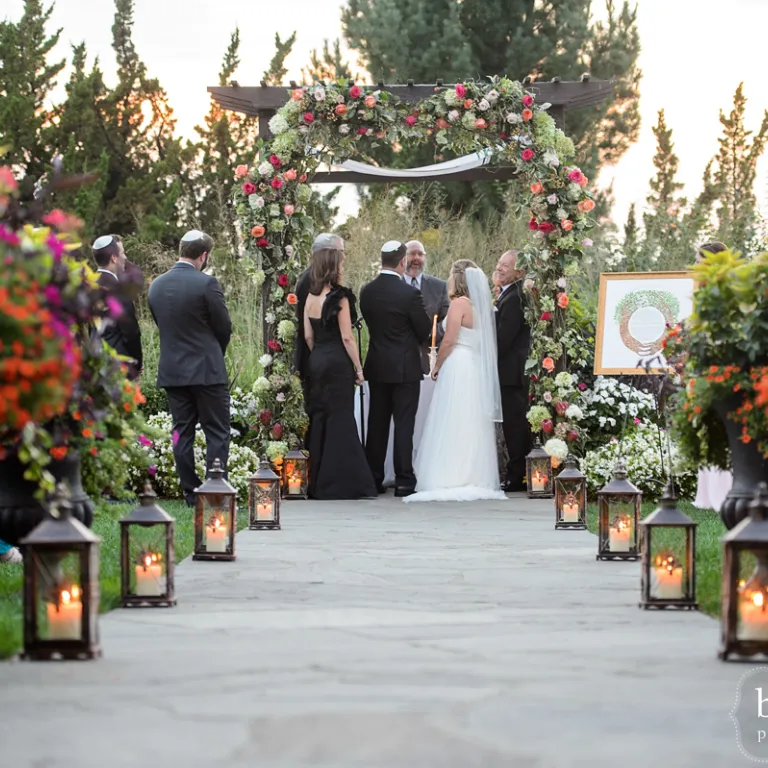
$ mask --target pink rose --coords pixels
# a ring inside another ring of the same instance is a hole
[[[287,169],[283,175],[286,181],[294,181],[297,177],[297,172],[293,169]]]
[[[551,434],[555,428],[551,419],[543,420],[541,425],[542,431],[546,434]]]
[[[349,94],[351,98],[359,98],[361,95],[361,89],[357,86],[355,85],[350,89]]]
[[[303,120],[306,125],[311,125],[314,121],[314,116],[311,112],[307,112],[303,114]]]
[[[457,97],[460,98],[464,98],[467,92],[466,87],[462,84],[457,84],[455,88],[455,92]]]
[[[568,403],[563,401],[558,401],[555,405],[555,409],[559,416],[564,416],[566,412],[568,407]]]
[[[281,168],[282,163],[280,159],[277,155],[273,154],[269,156],[269,162],[277,169]]]
[[[242,190],[245,195],[248,196],[256,192],[256,187],[253,183],[249,182],[245,182],[242,187]]]
[[[551,319],[551,313],[547,312],[543,312],[541,315],[540,320],[544,322],[549,322]]]
[[[286,204],[284,207],[284,212],[286,216],[291,216],[294,214],[295,210],[295,206],[291,204]]]
[[[530,107],[533,105],[534,101],[534,97],[530,94],[525,94],[523,97],[522,102],[525,107]]]
[[[289,279],[287,275],[283,273],[278,276],[277,281],[278,285],[283,288],[287,287],[289,283]]]
[[[482,118],[478,118],[475,122],[475,128],[480,130],[484,129],[488,126],[487,125],[486,121]]]
[[[411,127],[413,127],[417,122],[417,118],[413,116],[407,116],[405,120],[407,124]]]
[[[567,435],[567,440],[570,442],[574,442],[578,440],[579,436],[578,432],[575,430],[570,430]]]
[[[269,246],[269,242],[267,238],[262,237],[258,239],[256,243],[257,247],[261,249],[268,248]]]
[[[283,181],[281,179],[276,177],[276,178],[272,179],[271,184],[272,188],[277,190],[281,189],[283,185]]]
[[[528,162],[534,159],[535,154],[533,149],[528,148],[522,151],[521,156],[524,162]]]
[[[549,222],[542,222],[538,224],[538,230],[542,233],[546,235],[552,232],[556,229],[555,225]]]
[[[530,231],[538,231],[539,229],[539,225],[536,219],[534,218],[530,218],[528,226]]]
[[[575,183],[580,183],[582,179],[583,175],[579,169],[573,169],[568,175],[569,180]]]
[[[260,412],[259,417],[260,422],[265,426],[270,423],[272,417],[271,412],[267,409],[265,409]]]
[[[241,178],[247,175],[248,171],[248,166],[243,164],[236,166],[235,174],[235,178]]]

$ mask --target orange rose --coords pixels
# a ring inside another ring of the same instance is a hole
[[[562,292],[557,294],[557,303],[560,308],[564,309],[568,306],[569,302],[569,298],[567,294]]]
[[[297,295],[293,293],[289,293],[286,298],[287,302],[292,305],[295,305],[298,301]]]
[[[536,181],[532,183],[530,189],[533,194],[541,194],[543,191],[543,186],[540,181]]]
[[[551,372],[555,369],[555,364],[554,360],[550,357],[545,357],[542,362],[542,366],[546,371]]]
[[[302,89],[295,89],[292,93],[292,99],[295,101],[300,101],[303,99],[304,93]]]
[[[470,99],[468,99],[464,101],[464,107],[465,109],[469,109],[472,107],[473,103],[474,102]]]
[[[261,225],[255,225],[250,232],[253,237],[262,237],[265,233],[265,228]]]
[[[335,114],[338,116],[344,116],[347,112],[347,108],[345,104],[338,104],[335,108]]]
[[[530,121],[533,117],[533,111],[529,109],[524,109],[522,112],[522,117],[523,121]]]
[[[591,199],[584,199],[577,204],[578,210],[583,213],[587,213],[591,211],[595,208],[595,202]]]
[[[588,178],[582,174],[580,181],[578,182],[581,187],[584,188],[587,186],[588,182]]]
[[[372,95],[370,95],[365,98],[365,102],[364,102],[367,107],[371,108],[375,107],[376,103],[376,98]]]
[[[564,231],[571,231],[573,227],[573,223],[571,220],[567,219],[563,219],[561,222],[561,226]]]
[[[283,178],[288,181],[294,181],[297,177],[297,172],[293,169],[287,169],[283,175]]]

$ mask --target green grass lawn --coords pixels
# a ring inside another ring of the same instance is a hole
[[[696,531],[696,576],[697,600],[701,611],[714,616],[719,616],[721,596],[722,546],[720,539],[727,532],[718,513],[713,510],[700,510],[688,502],[678,502],[678,508],[698,523]],[[590,504],[588,510],[588,528],[592,533],[597,533],[597,504]],[[642,518],[646,517],[658,507],[655,503],[644,503],[642,509]],[[638,576],[638,595],[640,585]],[[595,547],[597,552],[597,541]]]
[[[120,527],[117,521],[127,514],[136,504],[98,504],[92,530],[101,537],[100,560],[101,611],[106,612],[118,606],[120,599]],[[12,656],[20,649],[22,642],[22,565],[0,565],[0,659]],[[175,520],[175,558],[177,563],[192,554],[194,543],[193,513],[182,501],[162,501],[161,505]],[[238,531],[247,526],[247,512],[243,504],[238,504]]]

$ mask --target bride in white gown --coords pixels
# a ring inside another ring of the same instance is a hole
[[[452,267],[449,282],[450,308],[444,322],[445,331],[433,373],[436,383],[414,464],[417,481],[416,492],[403,500],[407,503],[437,501],[465,501],[506,498],[500,487],[494,422],[502,421],[500,389],[498,379],[495,321],[488,281],[483,272],[471,260],[458,260]]]

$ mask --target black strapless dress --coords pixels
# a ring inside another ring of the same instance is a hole
[[[357,320],[356,303],[354,292],[338,285],[327,294],[320,318],[310,318],[315,338],[314,346],[309,359],[309,375],[311,388],[308,413],[310,421],[307,442],[310,458],[309,497],[320,500],[348,500],[377,497],[375,482],[359,439],[354,414],[355,378],[354,367],[343,345],[338,323],[339,303],[344,297],[349,300],[352,323]]]

